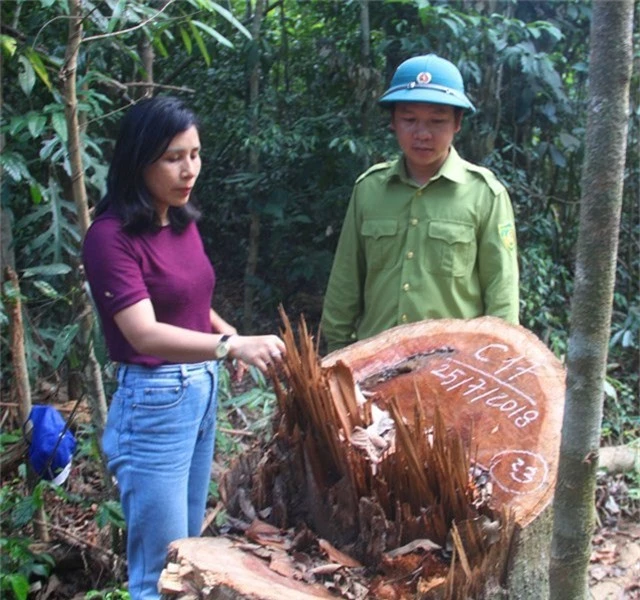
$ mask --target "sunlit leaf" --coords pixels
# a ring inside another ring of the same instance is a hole
[[[216,11],[226,19],[232,24],[244,35],[249,39],[252,39],[252,35],[240,21],[238,21],[236,17],[234,17],[232,13],[223,7],[214,2],[212,8]]]
[[[119,0],[115,6],[111,17],[108,24],[107,30],[109,33],[114,31],[119,22],[122,15],[124,9],[127,3],[127,0]]]
[[[44,276],[48,276],[63,275],[67,274],[71,271],[71,267],[69,265],[62,263],[56,263],[58,264],[43,265],[26,269],[23,274],[23,277]]]
[[[210,66],[211,62],[211,59],[201,35],[197,28],[195,26],[193,21],[190,21],[189,24],[191,32],[202,55],[204,59],[207,66]]]
[[[6,52],[9,56],[13,56],[17,47],[17,43],[16,39],[10,36],[2,34],[0,37],[0,44],[4,52]]]
[[[191,55],[192,51],[192,41],[187,31],[182,27],[180,27],[179,30],[181,36],[183,41],[183,43],[188,54]]]
[[[205,24],[200,21],[192,21],[193,25],[207,33],[216,40],[223,45],[227,47],[232,48],[233,44],[225,37],[211,27]]]
[[[26,55],[33,69],[37,75],[49,90],[52,91],[52,85],[47,71],[42,60],[41,56],[35,51],[28,47],[25,51],[25,55]]]
[[[52,299],[57,299],[61,297],[57,290],[47,282],[41,280],[37,280],[33,282],[33,283],[36,288],[46,297]]]

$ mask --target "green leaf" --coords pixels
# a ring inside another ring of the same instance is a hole
[[[226,47],[233,48],[233,44],[225,37],[211,27],[205,24],[200,21],[192,21],[193,25],[201,29],[215,39],[220,43]]]
[[[120,503],[113,500],[108,500],[99,505],[95,518],[97,525],[101,528],[108,524],[112,524],[121,529],[125,529],[126,525]]]
[[[61,297],[57,290],[51,285],[47,282],[41,280],[37,280],[33,282],[33,283],[36,288],[46,297],[53,299],[58,299]]]
[[[15,594],[16,600],[26,600],[28,596],[29,588],[29,583],[27,579],[24,575],[17,573],[13,573],[11,574],[7,574],[6,576],[10,583],[12,591]]]
[[[3,169],[15,182],[19,182],[24,179],[30,181],[32,178],[29,172],[23,156],[20,154],[7,151],[3,151],[0,155],[0,165]]]
[[[26,56],[20,56],[18,60],[21,66],[18,78],[21,87],[24,93],[29,96],[35,84],[36,76],[32,65]]]
[[[26,55],[34,71],[49,90],[49,91],[53,91],[52,85],[45,67],[40,54],[28,47],[25,51],[25,55]]]
[[[51,113],[51,123],[53,128],[65,145],[68,140],[68,133],[66,119],[63,111]]]
[[[17,47],[17,43],[16,39],[10,36],[2,34],[0,37],[0,44],[4,52],[6,52],[9,56],[13,56]]]
[[[47,120],[45,116],[40,114],[34,113],[30,113],[28,116],[28,128],[31,135],[34,139],[39,137],[43,130],[46,125]]]
[[[180,27],[179,30],[181,36],[188,55],[191,55],[192,51],[192,42],[190,37],[189,36],[187,31],[182,27]]]
[[[74,324],[65,326],[58,337],[56,338],[52,352],[52,356],[51,365],[53,369],[57,369],[60,365],[65,357],[69,349],[79,330],[79,324]]]
[[[26,269],[23,273],[23,277],[32,277],[37,275],[44,276],[48,276],[63,275],[67,274],[71,271],[71,267],[69,265],[62,263],[55,263],[57,264],[43,265]]]
[[[108,24],[107,28],[107,32],[110,33],[114,31],[119,21],[128,0],[119,0],[114,8],[113,12]]]
[[[190,21],[189,24],[192,34],[201,53],[204,59],[207,66],[210,66],[211,62],[211,59],[200,33],[194,25],[194,21]]]
[[[617,390],[615,388],[609,381],[605,379],[604,382],[604,392],[606,396],[614,400],[617,400],[618,394],[617,395]]]
[[[221,15],[233,25],[244,35],[250,40],[252,39],[252,35],[240,21],[229,11],[223,7],[216,3],[213,3],[212,8]]]
[[[33,496],[29,496],[18,501],[11,510],[11,517],[14,527],[19,528],[24,526],[32,520],[36,507]]]
[[[15,136],[17,134],[26,127],[28,122],[26,118],[22,115],[16,116],[10,119],[8,131],[11,136]]]
[[[36,183],[32,183],[29,188],[31,197],[33,203],[37,205],[41,203],[43,198],[41,186]]]

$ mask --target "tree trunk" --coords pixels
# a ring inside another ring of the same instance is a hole
[[[141,88],[141,97],[151,97],[153,94],[153,85],[154,81],[153,74],[153,69],[155,54],[150,40],[144,31],[143,31],[139,40],[138,47],[138,51],[144,71],[143,76],[143,82],[150,84]]]
[[[257,270],[259,252],[261,220],[259,211],[254,207],[250,209],[250,224],[244,284],[244,304],[243,323],[245,334],[252,330],[253,313],[253,306],[255,294],[255,277]],[[260,110],[259,105],[260,83],[260,52],[259,48],[260,32],[264,11],[265,0],[256,0],[252,23],[252,43],[256,46],[257,56],[250,75],[249,90],[250,136],[258,136]],[[251,144],[249,152],[249,171],[257,175],[259,171],[259,151],[256,144]]]
[[[583,170],[575,285],[571,308],[571,324],[567,358],[567,385],[566,406],[561,439],[561,460],[555,495],[553,537],[550,576],[551,598],[558,600],[579,600],[588,598],[587,572],[595,517],[594,497],[601,429],[603,394],[615,275],[627,136],[632,49],[633,0],[594,0],[590,35],[589,100],[585,162]]]
[[[25,426],[25,436],[30,439],[30,428],[27,423],[32,407],[31,391],[27,366],[24,342],[24,330],[22,316],[22,308],[20,288],[18,278],[12,267],[6,266],[3,277],[11,290],[10,298],[6,293],[10,323],[11,355],[13,374],[13,389],[18,404],[21,424]],[[36,538],[44,542],[48,542],[50,538],[45,518],[44,508],[41,504],[36,510],[36,519],[34,523],[34,531]],[[29,468],[28,473],[28,484],[31,492],[37,483],[38,479],[34,471]]]
[[[82,20],[80,0],[70,0],[69,30],[64,65],[61,72],[64,85],[65,111],[68,133],[68,149],[71,168],[72,192],[82,237],[86,232],[90,224],[88,204],[84,179],[84,170],[82,160],[77,96],[76,89],[77,61],[80,44],[82,40]],[[81,321],[80,340],[86,349],[84,354],[87,358],[85,372],[88,388],[88,399],[92,414],[92,420],[96,435],[100,439],[103,431],[107,412],[107,406],[100,365],[95,355],[92,338],[94,323],[92,305],[86,293],[81,298]]]
[[[403,325],[333,353],[321,362],[303,321],[297,346],[290,325],[284,316],[287,354],[282,375],[284,387],[272,371],[278,401],[277,432],[269,446],[240,457],[220,482],[220,492],[229,514],[247,521],[245,536],[261,547],[278,544],[296,558],[303,545],[307,555],[291,569],[307,582],[314,573],[330,573],[335,564],[375,598],[518,599],[546,599],[550,524],[549,508],[555,481],[564,393],[564,372],[559,362],[532,333],[492,317],[467,321],[439,320]],[[219,575],[207,572],[206,557],[218,542],[201,541],[194,552],[193,539],[174,543],[172,560],[190,575],[182,583],[192,585],[201,576],[208,581],[219,581]],[[259,525],[261,514],[285,540],[254,534]],[[331,561],[318,566],[312,548],[319,548]],[[253,592],[245,597],[271,599],[270,595]],[[233,550],[241,555],[243,546],[234,543]]]

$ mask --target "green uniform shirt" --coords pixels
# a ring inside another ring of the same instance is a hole
[[[356,181],[342,228],[324,301],[322,328],[330,351],[371,336],[399,324],[434,318],[472,318],[484,315],[493,315],[514,323],[518,322],[518,271],[514,216],[509,196],[505,188],[489,170],[464,161],[453,148],[437,174],[421,187],[409,178],[402,159],[373,166]]]

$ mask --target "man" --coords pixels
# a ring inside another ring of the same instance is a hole
[[[518,323],[518,271],[514,216],[508,192],[489,170],[463,160],[452,145],[455,134],[461,129],[463,110],[476,111],[465,94],[461,73],[452,63],[434,54],[407,59],[396,70],[389,88],[378,102],[391,110],[391,125],[403,154],[397,160],[373,166],[356,180],[340,236],[324,301],[322,327],[330,352],[399,324],[434,318],[471,318],[491,314],[513,323]]]

